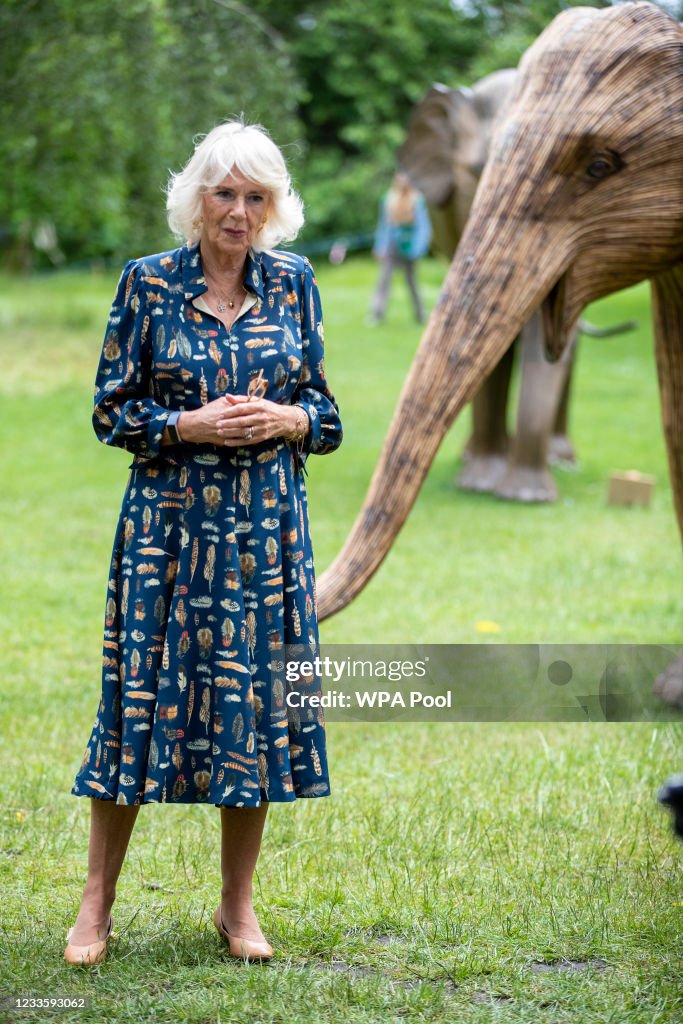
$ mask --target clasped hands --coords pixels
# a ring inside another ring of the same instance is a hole
[[[233,447],[240,447],[261,442],[268,439],[295,433],[302,411],[297,407],[276,403],[261,397],[227,394],[197,409],[182,412],[177,423],[177,429],[184,442],[197,443],[208,443]],[[307,427],[308,416],[303,414]]]

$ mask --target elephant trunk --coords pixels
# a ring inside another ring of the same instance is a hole
[[[550,289],[558,281],[569,260],[556,241],[550,246],[545,225],[526,226],[524,253],[520,258],[517,227],[498,212],[496,217],[479,217],[469,224],[444,283],[401,394],[362,509],[339,555],[318,580],[317,595],[318,618],[324,619],[344,608],[363,588],[381,564],[410,511],[446,432]]]

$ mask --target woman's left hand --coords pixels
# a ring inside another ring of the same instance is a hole
[[[217,431],[226,446],[240,447],[261,442],[268,439],[289,434],[296,430],[298,413],[292,406],[273,402],[264,398],[255,398],[251,396],[225,394],[226,406],[225,413],[216,420]]]

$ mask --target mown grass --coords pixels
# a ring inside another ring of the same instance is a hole
[[[683,880],[679,850],[653,794],[663,778],[681,765],[681,732],[678,724],[329,724],[333,798],[271,809],[259,872],[259,913],[278,955],[269,968],[246,968],[227,959],[210,921],[220,886],[218,821],[215,808],[145,806],[140,813],[113,912],[118,937],[105,964],[89,973],[71,969],[61,959],[66,929],[73,922],[85,874],[89,806],[68,794],[98,703],[102,615],[109,557],[129,456],[98,445],[90,426],[92,380],[117,272],[1,280],[0,317],[3,464],[2,545],[3,704],[1,993],[92,996],[91,1010],[59,1013],[61,1020],[236,1022],[390,1021],[527,1022],[673,1022],[682,1019]],[[452,482],[468,427],[463,417],[445,440],[410,518],[383,567],[353,605],[321,626],[324,642],[677,643],[682,609],[680,549],[662,442],[645,286],[596,305],[589,317],[598,324],[636,317],[641,329],[622,338],[581,342],[571,424],[581,463],[576,471],[557,473],[562,500],[552,507],[525,508],[455,491]],[[334,269],[317,260],[325,313],[328,377],[342,407],[346,439],[337,454],[309,461],[309,490],[318,573],[332,560],[357,513],[418,337],[400,281],[385,325],[371,330],[363,324],[376,268],[361,258]],[[632,468],[653,473],[657,481],[651,509],[611,509],[605,503],[609,471]],[[435,299],[444,266],[427,262],[421,271],[427,301]],[[496,621],[501,631],[491,638],[476,631],[480,620]],[[45,1020],[44,1012],[6,1013],[7,1019]],[[578,969],[538,971],[533,963],[566,964]]]

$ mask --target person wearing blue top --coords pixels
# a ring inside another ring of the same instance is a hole
[[[424,312],[415,277],[415,263],[428,252],[431,236],[431,225],[424,196],[412,186],[410,179],[400,171],[394,175],[391,187],[382,199],[372,254],[383,263],[378,284],[372,301],[371,322],[378,325],[384,318],[394,271],[397,267],[403,268],[413,304],[416,319],[420,324],[424,319]]]
[[[220,808],[222,888],[212,922],[234,957],[269,960],[273,951],[261,932],[252,904],[252,881],[269,803],[324,796],[330,792],[322,711],[290,708],[284,694],[286,645],[318,644],[315,580],[304,475],[307,456],[335,451],[343,439],[338,407],[324,375],[322,304],[309,260],[271,246],[295,237],[303,222],[302,202],[294,191],[280,150],[261,127],[236,121],[217,126],[199,143],[186,167],[170,181],[167,202],[170,226],[185,243],[178,248],[128,261],[121,275],[107,325],[95,386],[93,426],[102,443],[125,448],[133,457],[113,545],[104,619],[102,686],[95,720],[71,793],[92,798],[87,880],[75,926],[69,930],[65,958],[69,963],[99,963],[112,931],[111,905],[135,818],[142,803],[209,803]]]

